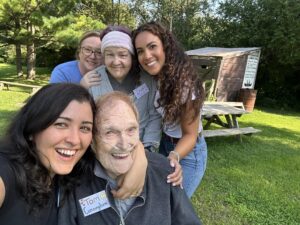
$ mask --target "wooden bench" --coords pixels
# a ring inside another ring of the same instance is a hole
[[[252,135],[250,134],[261,132],[261,130],[256,129],[252,127],[245,127],[241,128],[234,128],[226,129],[208,130],[203,130],[203,133],[204,137],[209,137],[224,136],[239,135],[243,134],[248,135]]]
[[[32,95],[36,92],[42,87],[40,86],[34,85],[24,84],[13,82],[4,81],[0,81],[0,90],[2,90],[5,86],[9,91],[9,87],[12,86],[16,86],[20,87],[31,88],[31,95]]]

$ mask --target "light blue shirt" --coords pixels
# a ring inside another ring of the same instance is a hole
[[[72,83],[79,84],[82,78],[82,76],[79,69],[78,62],[77,60],[73,60],[75,61],[71,61],[57,65],[53,70],[51,74],[50,81],[50,83]]]

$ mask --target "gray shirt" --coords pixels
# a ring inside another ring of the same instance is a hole
[[[135,104],[138,110],[139,114],[140,138],[146,148],[148,146],[153,146],[157,148],[159,144],[161,136],[161,116],[155,108],[154,104],[155,96],[157,88],[156,81],[149,75],[144,72],[141,72],[140,77],[140,84],[135,87],[134,79],[129,75],[123,80],[122,84],[116,84],[112,77],[109,78],[105,66],[101,66],[95,69],[97,73],[101,76],[101,81],[100,85],[90,87],[89,91],[96,101],[99,97],[107,93],[117,90],[124,92],[128,94],[132,97]]]

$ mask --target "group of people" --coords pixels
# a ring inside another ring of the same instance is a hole
[[[134,224],[139,220],[139,224],[201,224],[189,200],[201,181],[206,167],[207,147],[202,132],[200,112],[204,97],[204,91],[190,60],[171,32],[157,22],[148,22],[132,32],[124,26],[109,26],[101,32],[91,31],[84,34],[80,41],[76,54],[77,60],[58,65],[51,74],[50,84],[45,86],[31,98],[14,119],[0,145],[0,220],[8,224],[19,224],[27,222],[31,224]]]

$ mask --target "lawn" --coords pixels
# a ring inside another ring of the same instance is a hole
[[[22,83],[26,84],[37,85],[44,85],[48,83],[50,77],[51,69],[47,68],[36,68],[37,78],[36,80],[27,80],[25,79],[26,67],[23,67],[23,76],[18,78],[17,76],[16,67],[13,65],[8,64],[0,63],[0,80],[14,82]]]
[[[300,224],[300,127],[300,112],[295,112],[264,108],[257,108],[253,113],[245,115],[240,118],[240,126],[252,126],[263,131],[250,137],[244,136],[242,144],[233,137],[220,137],[207,139],[209,153],[207,169],[204,179],[192,199],[194,207],[205,225],[241,225],[252,224],[257,225],[261,224],[284,225]],[[8,91],[3,89],[0,93],[0,136],[15,112],[29,96],[27,92],[16,90]],[[13,68],[7,65],[0,64],[0,80],[11,80],[25,83],[14,75]],[[49,70],[41,69],[42,77],[41,81],[31,81],[31,84],[45,84],[49,78]]]
[[[240,126],[252,126],[262,130],[262,133],[248,137],[243,137],[243,143],[240,143],[232,137],[216,138],[207,139],[209,152],[208,166],[205,177],[196,194],[193,198],[193,203],[203,220],[204,224],[226,224],[230,225],[239,224],[285,224],[300,224],[300,141],[300,113],[292,112],[282,112],[274,110],[270,111],[266,109],[256,109],[253,113],[243,116],[240,120]]]

